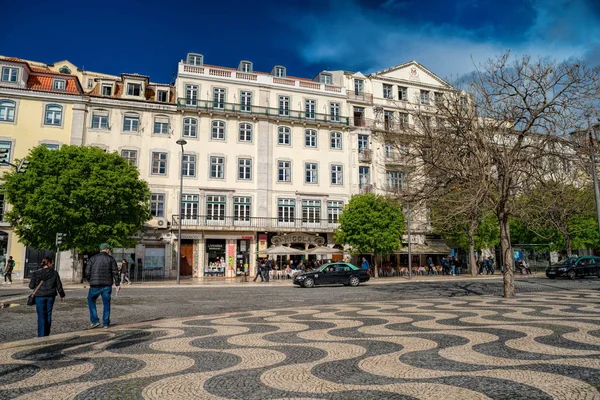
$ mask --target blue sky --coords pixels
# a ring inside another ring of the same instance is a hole
[[[600,0],[594,0],[361,0],[215,1],[148,1],[136,3],[125,1],[83,2],[49,6],[47,2],[32,0],[25,3],[10,1],[3,6],[0,54],[45,62],[67,59],[88,70],[117,74],[123,72],[147,74],[155,82],[170,82],[180,59],[189,51],[204,54],[206,63],[235,67],[241,59],[253,60],[255,69],[268,72],[274,64],[286,65],[289,75],[312,77],[324,68],[371,72],[411,60],[417,60],[443,78],[456,77],[473,70],[473,64],[509,49],[515,53],[559,59],[582,58],[594,65],[600,64]]]

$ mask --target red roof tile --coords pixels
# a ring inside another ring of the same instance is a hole
[[[64,91],[58,90],[53,89],[52,83],[53,79],[52,77],[48,76],[30,75],[27,82],[27,87],[32,90],[59,93],[76,94],[80,94],[78,86],[75,79],[73,77],[65,76],[62,78],[66,80],[66,87]]]

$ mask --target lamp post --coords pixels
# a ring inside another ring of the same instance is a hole
[[[408,247],[408,264],[409,280],[413,279],[412,278],[412,262],[411,241],[411,213],[410,202],[408,202],[407,205],[407,225]]]
[[[187,143],[185,139],[180,139],[175,142],[181,146],[181,158],[180,179],[179,202],[179,209],[178,234],[178,248],[177,271],[176,284],[180,284],[181,258],[181,236],[182,214],[181,216],[182,208],[182,203],[183,181],[183,171],[184,147]]]
[[[595,148],[598,137],[598,132],[600,129],[600,124],[590,126],[589,117],[588,118],[588,132],[591,154],[590,154],[592,174],[596,207],[598,229],[600,233],[600,192],[597,174],[596,161],[596,152]]]

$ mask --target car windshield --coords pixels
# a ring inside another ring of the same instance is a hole
[[[556,264],[559,265],[570,266],[575,264],[579,257],[569,257]]]

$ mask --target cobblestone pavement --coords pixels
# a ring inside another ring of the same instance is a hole
[[[471,296],[380,301],[375,303],[354,302],[173,318],[111,328],[58,335],[44,340],[30,340],[0,345],[0,399],[312,399],[600,399],[600,291],[591,289],[521,294],[517,299],[504,299],[493,296]]]

